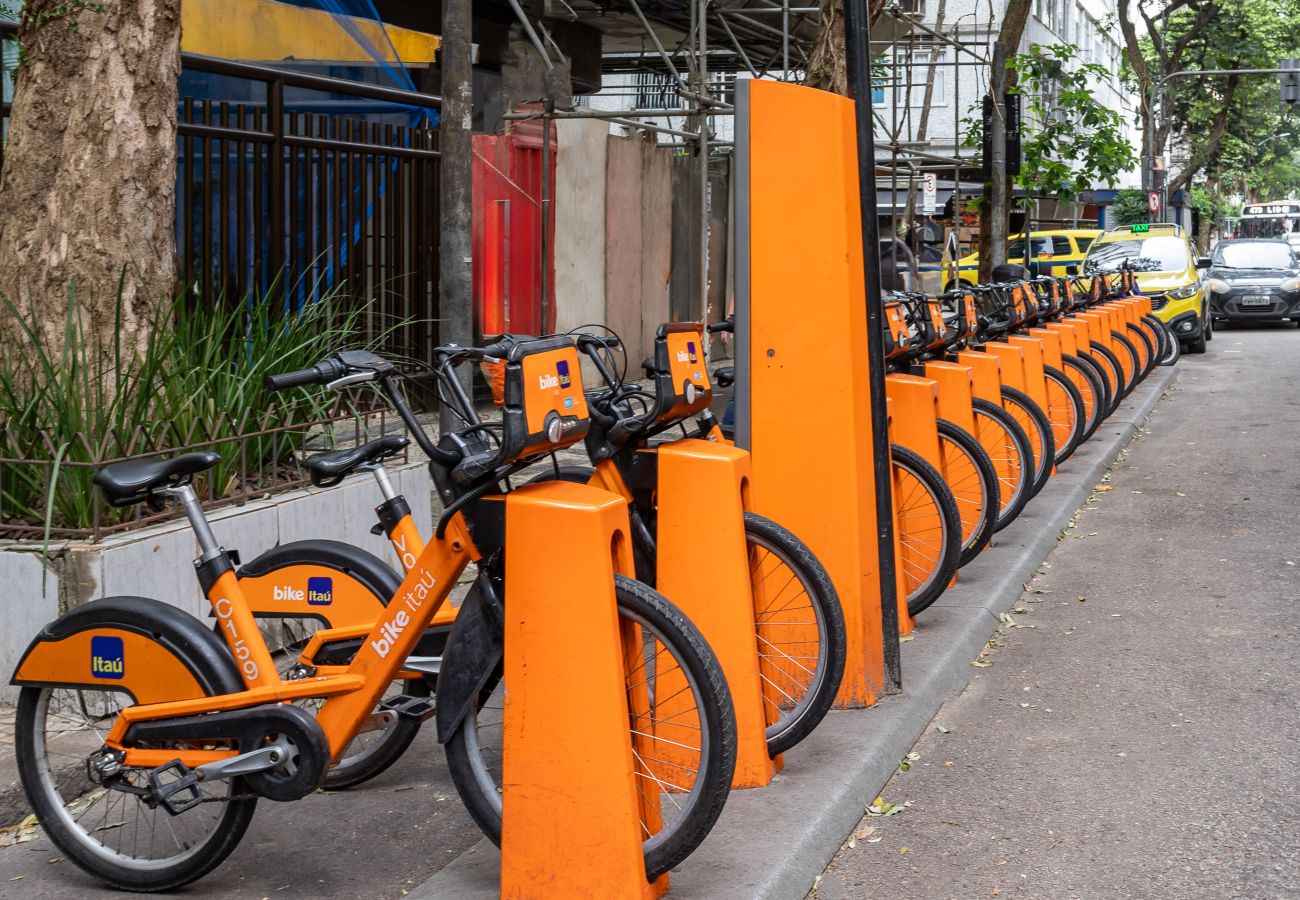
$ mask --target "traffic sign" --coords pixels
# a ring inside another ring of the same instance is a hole
[[[932,172],[928,172],[924,174],[923,186],[923,213],[927,215],[932,215],[936,213],[937,209],[937,184],[936,175]]]
[[[1152,191],[1149,193],[1148,202],[1149,208],[1152,213],[1159,213],[1161,200],[1159,191]]]

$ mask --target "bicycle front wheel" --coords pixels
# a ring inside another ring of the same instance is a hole
[[[1047,364],[1044,368],[1046,395],[1048,406],[1046,410],[1055,443],[1055,463],[1059,465],[1069,458],[1083,439],[1085,423],[1084,401],[1077,388],[1064,373]]]
[[[963,566],[975,559],[990,541],[1000,506],[1000,486],[995,466],[986,450],[974,436],[954,423],[940,418],[937,423],[943,476],[957,504],[961,526],[961,548],[958,566]]]
[[[976,432],[982,446],[986,449],[998,475],[1000,504],[994,527],[995,533],[1010,524],[1023,510],[1030,497],[1033,472],[1033,459],[1029,439],[1017,423],[1005,409],[981,398],[975,398],[972,405],[976,423]]]
[[[1029,438],[1033,456],[1034,472],[1031,484],[1031,497],[1041,491],[1050,477],[1055,458],[1055,441],[1050,422],[1041,407],[1025,393],[1004,385],[1001,389],[1002,405]]]
[[[818,725],[832,706],[845,670],[846,640],[843,612],[831,579],[815,556],[798,538],[774,521],[747,511],[744,522],[754,600],[756,631],[769,755],[775,756],[797,745]]]
[[[659,811],[642,819],[646,876],[651,881],[685,859],[707,837],[729,794],[736,761],[736,728],[732,702],[721,667],[696,627],[668,600],[644,584],[616,574],[615,593],[626,646],[629,723],[635,777],[646,807]],[[491,841],[501,844],[503,692],[498,678],[492,680],[445,746],[450,772],[468,812]]]
[[[891,448],[893,500],[897,521],[901,558],[897,561],[903,573],[909,615],[915,616],[934,602],[946,588],[957,570],[960,558],[961,526],[956,501],[939,472],[919,455],[894,443]]]

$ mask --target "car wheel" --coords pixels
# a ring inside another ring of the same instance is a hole
[[[1202,354],[1206,352],[1208,339],[1207,334],[1209,327],[1207,318],[1203,316],[1200,318],[1201,326],[1196,337],[1186,342],[1187,351],[1192,354]]]
[[[1207,342],[1212,341],[1214,334],[1214,321],[1212,317],[1206,315],[1205,320],[1205,338]]]

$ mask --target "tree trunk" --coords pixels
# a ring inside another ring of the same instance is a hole
[[[18,38],[25,53],[18,73],[0,188],[0,290],[27,317],[35,317],[42,342],[56,348],[63,342],[65,309],[70,290],[107,347],[138,348],[147,336],[153,304],[171,298],[176,288],[175,236],[176,118],[180,64],[180,0],[139,0],[101,5],[83,0],[28,0]],[[122,292],[121,321],[115,320],[118,284]]]
[[[983,283],[989,280],[992,267],[1007,261],[1005,257],[1013,186],[1004,172],[993,172],[993,179],[984,183],[983,200],[980,208],[979,279]],[[1031,0],[1009,0],[996,43],[1001,45],[1008,58],[1017,55],[1031,7]],[[1005,71],[1004,87],[1013,87],[1018,74],[1008,66]],[[995,110],[1001,110],[1003,97],[995,96]]]
[[[844,37],[843,0],[822,0],[819,31],[813,49],[806,74],[805,83],[809,86],[842,95],[848,95],[847,72],[844,54],[845,42]],[[870,0],[869,5],[870,20],[875,23],[887,0]]]

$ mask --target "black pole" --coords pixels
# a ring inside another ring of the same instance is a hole
[[[880,265],[880,243],[875,171],[875,151],[871,102],[870,22],[867,0],[844,0],[845,44],[849,94],[855,101],[855,107],[866,304],[871,424],[873,437],[873,455],[883,649],[887,692],[901,690],[901,662],[896,592],[891,480],[892,474],[888,445]]]
[[[439,139],[440,158],[439,279],[439,342],[471,346],[474,341],[473,319],[471,162],[472,154],[472,0],[442,0],[442,44],[438,51],[443,100]],[[444,432],[453,428],[458,421],[445,403],[441,409],[440,426]],[[468,390],[470,367],[460,367],[456,374]]]

